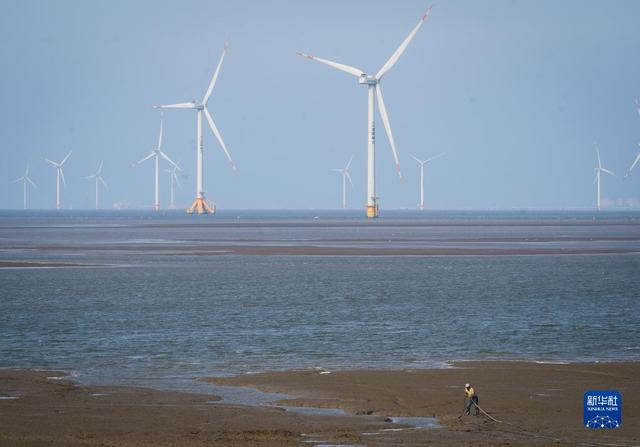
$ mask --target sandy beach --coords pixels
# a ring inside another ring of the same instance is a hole
[[[60,373],[6,370],[0,371],[0,422],[0,446],[64,445],[77,446],[111,445],[124,446],[167,445],[183,446],[216,445],[310,445],[323,443],[378,446],[415,445],[640,445],[640,363],[545,364],[518,362],[468,362],[454,364],[452,368],[391,371],[384,370],[325,372],[313,370],[250,374],[227,378],[200,379],[226,385],[255,387],[261,390],[283,392],[293,397],[279,405],[345,409],[349,416],[302,415],[281,409],[220,404],[214,396],[119,387],[85,387],[63,380],[51,380]],[[623,395],[623,424],[618,430],[590,430],[582,426],[582,396],[588,389],[618,389]],[[480,397],[480,406],[500,422],[491,421],[488,417],[460,416],[463,402],[462,387],[467,380],[474,385]],[[384,421],[393,416],[435,417],[442,427],[435,429],[419,429]]]

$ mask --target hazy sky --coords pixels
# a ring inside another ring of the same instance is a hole
[[[227,39],[231,44],[209,106],[239,169],[234,175],[209,129],[205,127],[205,187],[207,197],[223,208],[336,208],[340,200],[340,177],[330,169],[342,167],[353,154],[352,176],[355,186],[348,191],[349,207],[363,208],[366,200],[366,89],[353,77],[295,55],[300,50],[376,73],[409,32],[429,4],[423,0],[385,1],[85,1],[5,0],[0,17],[0,155],[0,208],[19,208],[22,204],[22,185],[10,182],[23,174],[26,162],[31,162],[31,176],[38,186],[30,195],[33,208],[53,208],[55,200],[55,172],[40,157],[60,160],[73,149],[65,170],[68,186],[62,193],[63,208],[92,208],[94,183],[80,178],[92,173],[102,159],[109,189],[101,194],[105,206],[118,202],[149,208],[153,202],[153,162],[132,169],[131,164],[146,155],[157,142],[159,114],[152,104],[201,100]],[[640,140],[640,120],[633,101],[640,93],[640,1],[452,1],[435,2],[431,15],[395,67],[385,77],[382,88],[406,181],[399,183],[379,115],[377,120],[378,188],[382,208],[414,208],[418,202],[418,165],[408,154],[426,158],[444,151],[448,154],[427,167],[426,200],[427,208],[574,208],[595,205],[593,140],[598,140],[604,165],[618,175],[602,179],[605,200],[640,204],[640,167],[628,179],[623,176],[637,153]],[[178,110],[165,112],[165,151],[186,170],[176,199],[181,208],[189,206],[195,194],[195,112]],[[168,205],[169,178],[162,177],[161,204]]]

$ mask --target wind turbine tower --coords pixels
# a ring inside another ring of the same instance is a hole
[[[215,213],[215,207],[206,200],[203,185],[203,150],[202,115],[204,114],[211,130],[222,148],[234,171],[236,170],[235,165],[218,129],[207,107],[208,101],[211,95],[217,79],[228,45],[225,43],[224,49],[215,71],[204,96],[201,102],[194,101],[174,104],[153,106],[156,108],[165,109],[189,109],[196,110],[196,158],[197,162],[196,169],[196,197],[192,205],[187,211],[188,213],[207,214],[211,214]]]
[[[444,152],[434,157],[424,160],[418,158],[411,154],[409,154],[420,166],[420,196],[419,209],[422,210],[424,209],[424,169],[425,165],[434,160],[444,155]]]
[[[388,117],[381,90],[381,79],[396,63],[429,15],[432,7],[429,7],[427,11],[423,14],[417,24],[403,42],[382,67],[375,76],[367,74],[361,69],[317,57],[304,53],[297,53],[301,56],[324,64],[357,77],[359,84],[368,86],[368,113],[367,117],[368,129],[368,139],[367,188],[367,207],[366,211],[367,217],[372,218],[378,217],[379,210],[375,184],[375,122],[374,118],[376,102],[378,103],[379,111],[391,148],[401,182],[402,176],[400,169],[400,165]]]
[[[23,209],[26,210],[27,208],[27,183],[31,184],[35,189],[37,187],[36,186],[34,182],[30,179],[29,174],[29,165],[27,162],[27,164],[24,176],[21,177],[15,180],[14,183],[22,181],[23,183]]]
[[[601,173],[603,172],[613,176],[614,174],[613,172],[602,167],[598,146],[596,144],[596,148],[598,163],[598,167],[594,168],[596,172],[596,175],[593,183],[597,184],[597,195],[596,202],[597,210],[600,211],[601,209]]]
[[[346,200],[346,180],[348,180],[353,188],[353,183],[351,177],[349,173],[349,169],[353,159],[352,155],[344,169],[333,169],[333,171],[341,173],[342,179],[342,209],[347,209]]]
[[[95,210],[99,209],[99,183],[102,183],[106,189],[107,185],[102,176],[103,161],[101,161],[95,174],[88,176],[84,177],[84,179],[95,179]]]
[[[158,211],[160,209],[159,194],[159,163],[160,157],[164,158],[167,161],[172,165],[178,169],[181,169],[162,151],[161,147],[163,134],[163,118],[161,114],[160,127],[159,138],[157,148],[152,150],[149,155],[148,155],[133,165],[136,166],[150,159],[155,157],[155,195],[154,210]]]
[[[63,168],[62,170],[64,164],[72,153],[71,150],[67,155],[61,162],[57,163],[51,160],[45,158],[44,160],[51,164],[56,170],[56,209],[59,210],[61,205],[60,200],[60,179],[62,179],[64,185],[66,188],[66,181],[64,177]]]

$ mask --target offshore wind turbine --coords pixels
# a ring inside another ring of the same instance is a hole
[[[342,179],[342,209],[346,209],[346,180],[348,180],[353,188],[353,183],[351,177],[349,173],[349,169],[353,159],[352,155],[344,169],[332,169],[333,171],[341,173]]]
[[[631,172],[638,163],[640,160],[640,149],[635,159],[631,166],[625,175],[625,177],[627,177],[629,176]],[[638,145],[640,148],[640,143]]]
[[[397,171],[402,182],[402,176],[398,156],[381,90],[380,82],[383,76],[392,68],[403,53],[431,12],[431,5],[407,37],[382,67],[374,76],[366,73],[362,70],[351,66],[316,57],[305,53],[297,53],[301,56],[324,64],[357,77],[359,84],[368,86],[368,153],[367,176],[367,217],[373,218],[378,217],[379,211],[375,185],[375,122],[374,118],[376,101],[378,104],[380,113],[387,136],[389,140]]]
[[[177,170],[179,170],[179,162],[170,169],[164,169],[164,173],[165,172],[169,173],[170,179],[170,202],[169,209],[175,209],[174,196],[174,181],[179,187],[180,184],[177,173]]]
[[[102,176],[103,161],[101,161],[95,174],[84,177],[82,179],[95,179],[95,210],[99,209],[99,183],[103,184],[106,189],[107,185]]]
[[[13,182],[16,183],[22,181],[23,183],[23,209],[27,210],[27,183],[31,184],[34,188],[37,188],[36,184],[30,179],[29,174],[29,163],[27,163],[27,164],[24,176],[20,177]]]
[[[202,115],[204,114],[211,130],[218,141],[231,165],[232,169],[236,170],[235,164],[207,107],[208,101],[212,93],[225,55],[229,44],[225,42],[224,49],[209,85],[201,102],[195,101],[165,105],[158,105],[153,107],[164,109],[191,109],[196,110],[196,158],[197,162],[196,167],[196,197],[192,205],[186,212],[201,214],[215,213],[215,207],[210,204],[205,198],[205,193],[203,187],[203,148]]]
[[[73,151],[70,151],[67,155],[62,161],[57,163],[51,160],[44,158],[44,160],[51,164],[56,170],[56,209],[60,210],[60,179],[62,179],[64,185],[66,188],[66,182],[63,171],[62,167],[69,157]]]
[[[152,150],[149,155],[148,155],[133,165],[136,166],[150,159],[155,157],[155,197],[154,208],[157,212],[160,208],[159,195],[159,161],[160,157],[164,158],[167,161],[172,165],[180,169],[161,149],[163,132],[163,117],[161,114],[159,136],[157,148]]]
[[[597,195],[596,202],[597,210],[601,210],[601,173],[603,172],[613,176],[614,174],[613,172],[602,167],[598,146],[596,144],[596,148],[598,163],[598,167],[594,168],[596,172],[596,176],[593,183],[597,184]]]
[[[420,196],[419,209],[422,210],[424,209],[424,166],[430,162],[444,155],[446,155],[443,153],[425,160],[422,160],[411,154],[409,154],[420,166]]]

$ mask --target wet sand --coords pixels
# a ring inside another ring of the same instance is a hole
[[[483,248],[433,247],[410,248],[404,247],[329,246],[313,245],[270,245],[268,241],[261,244],[239,245],[231,245],[227,242],[219,244],[213,243],[209,245],[184,243],[177,246],[173,244],[137,244],[133,243],[119,246],[110,244],[100,245],[68,245],[9,246],[4,249],[11,250],[33,249],[54,254],[58,252],[77,252],[86,253],[95,252],[152,254],[165,255],[200,256],[238,255],[319,256],[507,256],[530,255],[570,255],[593,254],[628,254],[639,253],[640,249],[621,247],[534,247]],[[25,267],[62,266],[85,266],[80,264],[58,264],[54,263],[42,264],[30,261],[18,262],[0,261],[0,267],[19,266]]]
[[[282,403],[287,405],[343,408],[355,416],[329,416],[301,415],[275,408],[261,408],[220,404],[212,396],[119,387],[84,387],[62,380],[46,379],[57,374],[49,372],[0,370],[0,446],[31,446],[42,445],[65,446],[197,446],[210,445],[247,446],[314,445],[309,441],[376,446],[425,445],[451,446],[502,445],[640,445],[640,363],[554,365],[519,362],[468,362],[455,364],[455,368],[395,371],[348,371],[325,374],[311,370],[242,375],[237,377],[205,379],[226,385],[251,386],[267,391],[285,392],[296,398]],[[588,389],[618,389],[623,395],[622,427],[616,430],[589,430],[582,426],[582,395]],[[465,416],[460,419],[463,384],[468,381],[474,385],[480,397],[480,406],[501,422],[494,422],[486,417]],[[387,416],[435,416],[444,427],[437,429],[414,429],[384,422]]]
[[[385,416],[435,416],[447,429],[413,431],[383,436],[389,439],[389,445],[502,445],[554,445],[599,444],[640,445],[640,363],[576,364],[565,365],[518,362],[467,362],[454,364],[455,368],[396,371],[348,371],[325,374],[307,371],[244,375],[226,379],[211,379],[220,384],[250,386],[266,391],[283,392],[298,397],[288,404],[343,408],[352,414],[367,414]],[[623,396],[622,426],[616,430],[593,430],[583,427],[583,394],[589,389],[617,389]],[[492,422],[488,417],[464,416],[458,419],[463,407],[463,387],[466,382],[472,383],[480,398],[479,405],[501,423]],[[377,441],[382,441],[382,435],[377,435]]]
[[[0,446],[12,447],[41,446],[119,446],[123,447],[158,446],[304,446],[303,439],[324,439],[324,433],[329,433],[336,439],[356,439],[362,432],[390,425],[378,419],[366,420],[361,418],[337,416],[307,417],[274,408],[262,408],[219,404],[215,396],[182,393],[123,387],[91,387],[79,386],[68,381],[46,379],[62,373],[30,371],[0,370]]]
[[[47,262],[25,261],[8,261],[0,260],[0,268],[46,268],[65,267],[69,267],[92,266],[87,264],[67,263]]]

